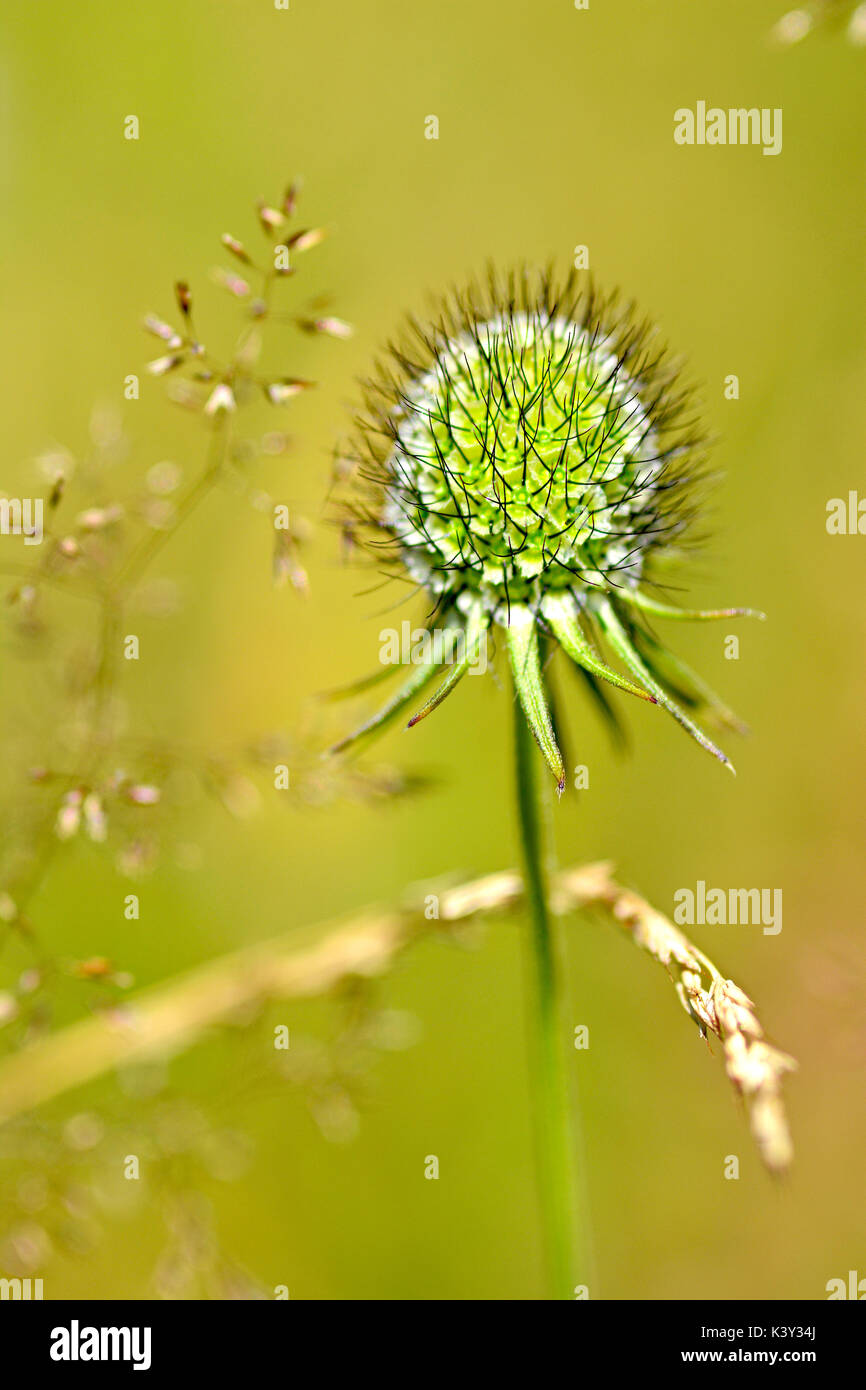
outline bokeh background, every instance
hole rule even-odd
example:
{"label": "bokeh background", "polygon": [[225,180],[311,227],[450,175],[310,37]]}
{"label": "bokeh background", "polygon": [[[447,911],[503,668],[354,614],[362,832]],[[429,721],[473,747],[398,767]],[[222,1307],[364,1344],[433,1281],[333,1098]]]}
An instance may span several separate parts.
{"label": "bokeh background", "polygon": [[[611,1298],[822,1298],[827,1280],[864,1267],[863,964],[864,538],[827,536],[826,503],[863,483],[863,54],[828,32],[785,52],[767,42],[785,0],[595,4],[582,13],[565,0],[293,1],[285,13],[266,0],[152,0],[146,5],[46,0],[4,8],[0,29],[0,139],[2,487],[29,496],[33,455],[54,444],[84,450],[94,405],[117,408],[135,445],[116,482],[119,495],[161,459],[195,472],[205,445],[196,421],[167,405],[161,383],[144,378],[141,401],[123,402],[123,379],[154,354],[139,325],[147,309],[171,316],[173,279],[192,281],[200,316],[218,337],[232,310],[206,278],[223,231],[253,238],[255,199],[304,177],[303,221],[330,229],[287,296],[327,292],[356,333],[348,343],[273,333],[268,351],[276,368],[321,383],[286,413],[293,452],[262,465],[262,485],[317,521],[324,516],[330,453],[357,402],[356,379],[404,311],[488,260],[555,259],[565,267],[586,243],[595,275],[637,297],[701,380],[723,480],[713,497],[712,542],[694,562],[691,598],[764,607],[768,623],[740,626],[740,660],[723,659],[724,625],[676,630],[678,649],[725,694],[754,730],[733,752],[735,781],[653,710],[630,710],[633,752],[617,758],[576,684],[565,686],[573,760],[590,766],[590,789],[554,809],[560,860],[614,859],[625,879],[667,911],[679,886],[781,887],[785,926],[776,937],[752,927],[696,927],[696,939],[757,1001],[772,1038],[801,1061],[788,1092],[798,1154],[791,1178],[777,1186],[761,1170],[723,1073],[679,1008],[663,972],[600,919],[567,926],[567,1027],[589,1025],[591,1048],[572,1054],[598,1272],[592,1295]],[[356,1136],[343,1143],[324,1138],[295,1091],[250,1098],[237,1117],[254,1146],[244,1170],[206,1193],[224,1247],[263,1284],[306,1298],[533,1298],[545,1293],[533,1178],[523,1014],[524,923],[493,923],[473,949],[423,945],[379,987],[383,1004],[412,1018],[411,1045],[377,1059]],[[275,795],[241,822],[193,798],[178,835],[200,855],[168,856],[142,887],[142,920],[123,920],[124,883],[100,847],[73,846],[46,879],[32,911],[46,947],[62,956],[108,955],[146,985],[245,943],[403,895],[412,883],[514,863],[509,696],[491,680],[471,681],[411,738],[391,733],[379,755],[437,779],[425,794],[392,805],[291,809]],[[181,612],[143,627],[149,655],[123,683],[133,728],[216,748],[305,719],[315,693],[371,670],[394,592],[367,594],[368,577],[340,564],[336,534],[325,524],[310,550],[311,598],[271,589],[268,520],[229,490],[212,496],[155,567],[180,585]],[[149,1297],[161,1239],[150,1198],[108,1220],[92,1250],[45,1261],[46,1297]],[[675,108],[707,104],[784,108],[784,152],[774,159],[753,148],[678,148],[671,138]],[[3,698],[7,772],[52,716],[50,683],[4,632]],[[183,1084],[217,1097],[232,1071],[232,1047],[204,1045],[183,1062]],[[100,1109],[117,1091],[111,1078],[54,1104],[47,1119]],[[285,1012],[291,1029],[327,1036],[332,1004]],[[123,118],[138,115],[142,138],[123,140]],[[726,374],[739,375],[740,400],[723,399]],[[423,1179],[429,1153],[440,1157],[440,1181]],[[740,1180],[722,1176],[728,1154],[740,1156]],[[427,114],[440,119],[439,141],[423,138]]]}

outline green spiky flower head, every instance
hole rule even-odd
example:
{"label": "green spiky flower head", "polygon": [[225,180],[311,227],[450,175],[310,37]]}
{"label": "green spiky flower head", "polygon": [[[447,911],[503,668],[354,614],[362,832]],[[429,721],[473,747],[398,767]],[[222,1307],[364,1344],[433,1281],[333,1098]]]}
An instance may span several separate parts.
{"label": "green spiky flower head", "polygon": [[605,339],[593,341],[585,328],[562,317],[549,318],[537,310],[490,318],[444,343],[433,364],[409,389],[398,412],[383,519],[398,540],[408,572],[433,593],[462,595],[464,606],[477,598],[491,615],[514,602],[538,606],[545,596],[596,583],[608,572],[639,578],[647,530],[656,520],[653,502],[660,467],[655,432],[629,380],[617,370],[617,360]]}
{"label": "green spiky flower head", "polygon": [[[728,714],[702,683],[655,640],[647,623],[652,616],[713,617],[749,610],[685,613],[653,596],[694,512],[705,441],[691,418],[690,399],[649,324],[573,275],[560,285],[551,276],[521,272],[450,295],[427,328],[415,322],[369,386],[355,459],[357,488],[349,507],[371,551],[386,569],[398,568],[434,601],[430,623],[459,629],[463,640],[443,682],[409,722],[415,724],[455,688],[492,626],[504,631],[518,697],[560,788],[565,778],[542,675],[540,644],[556,641],[596,687],[605,681],[665,707],[710,751],[727,763],[682,707],[710,705],[718,715]],[[342,745],[373,732],[408,708],[444,663],[423,662],[389,704]],[[628,671],[628,677],[607,663],[604,645]]]}

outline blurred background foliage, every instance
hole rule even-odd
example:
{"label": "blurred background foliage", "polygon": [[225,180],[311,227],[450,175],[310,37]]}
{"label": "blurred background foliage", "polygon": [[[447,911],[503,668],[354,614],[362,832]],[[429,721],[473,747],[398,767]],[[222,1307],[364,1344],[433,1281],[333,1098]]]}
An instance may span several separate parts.
{"label": "blurred background foliage", "polygon": [[[654,710],[630,710],[634,752],[618,759],[576,684],[562,680],[573,761],[590,766],[590,790],[566,795],[554,814],[561,862],[613,857],[623,877],[668,912],[678,886],[781,886],[785,927],[773,938],[752,927],[698,927],[694,937],[758,1002],[772,1038],[801,1059],[789,1096],[798,1155],[792,1177],[778,1188],[761,1171],[725,1082],[654,967],[604,924],[587,917],[568,928],[568,1025],[588,1024],[592,1046],[574,1054],[601,1297],[814,1297],[864,1259],[863,972],[863,538],[826,535],[825,504],[863,479],[863,55],[831,31],[784,52],[766,41],[781,0],[594,4],[583,13],[564,0],[435,0],[409,7],[394,0],[293,0],[287,13],[265,0],[156,0],[137,6],[43,0],[5,8],[0,25],[0,141],[2,486],[9,495],[32,495],[34,454],[59,447],[85,452],[94,410],[118,414],[132,446],[116,467],[117,496],[129,495],[152,465],[170,459],[190,478],[203,461],[204,434],[142,370],[153,349],[139,327],[146,310],[172,317],[174,278],[192,282],[202,336],[219,338],[237,311],[208,279],[222,231],[252,237],[254,200],[303,175],[302,221],[331,232],[284,296],[325,294],[357,330],[348,343],[271,330],[266,351],[273,371],[321,383],[261,426],[291,431],[292,451],[259,464],[262,489],[321,522],[332,450],[357,399],[355,380],[405,310],[423,308],[424,294],[496,260],[570,258],[586,243],[595,275],[635,296],[702,380],[723,483],[714,496],[713,537],[686,580],[695,603],[755,603],[770,621],[739,628],[740,660],[724,660],[722,625],[680,631],[679,648],[753,726],[730,779]],[[28,1159],[3,1162],[4,1260],[45,1276],[47,1297],[246,1296],[246,1278],[308,1298],[526,1298],[544,1293],[533,1182],[522,1012],[522,921],[492,924],[472,951],[426,943],[372,992],[389,1040],[364,1067],[358,1110],[323,1124],[303,1086],[238,1087],[240,1041],[224,1037],[169,1065],[69,1095],[46,1110],[37,1186],[27,1186]],[[481,873],[513,863],[509,700],[493,680],[473,681],[410,737],[392,733],[376,755],[437,780],[408,802],[302,806],[266,789],[257,815],[237,820],[199,796],[175,814],[158,868],[139,884],[141,920],[124,920],[126,884],[106,846],[76,841],[60,855],[31,906],[42,947],[61,958],[106,957],[144,986],[241,944],[403,894],[408,884],[449,873]],[[316,693],[374,669],[380,628],[418,612],[339,563],[338,534],[323,524],[308,554],[311,598],[272,588],[269,518],[228,488],[210,497],[153,568],[178,586],[177,612],[138,620],[144,658],[125,664],[119,691],[134,729],[220,753],[268,730],[297,728]],[[5,805],[33,796],[22,780],[59,712],[52,651],[88,639],[84,611],[58,598],[50,642],[21,645],[7,616],[2,634]],[[54,1159],[64,1173],[95,1114],[118,1154],[143,1154],[140,1200],[116,1194],[116,1163],[94,1219],[99,1238],[68,1247],[48,1229],[44,1168],[70,1120],[72,1143]],[[680,148],[672,141],[673,111],[697,102],[784,108],[784,153],[766,159],[757,148]],[[179,1193],[204,1232],[185,1262],[202,1280],[175,1278],[154,1207]],[[347,1001],[277,1011],[302,1050],[338,1047]],[[211,1141],[172,1130],[173,1107],[199,1107]],[[13,945],[0,962],[0,988],[20,969]],[[142,374],[141,400],[123,401],[124,377]],[[727,1154],[740,1155],[740,1181],[723,1180]],[[425,1155],[439,1155],[440,1181],[424,1180]],[[726,374],[740,376],[740,400],[723,399]],[[183,1174],[160,1186],[165,1151]],[[139,116],[141,139],[123,140],[126,115]],[[439,141],[423,139],[427,114],[440,118]],[[269,1047],[266,1019],[251,1045]],[[214,1113],[232,1090],[230,1119]]]}

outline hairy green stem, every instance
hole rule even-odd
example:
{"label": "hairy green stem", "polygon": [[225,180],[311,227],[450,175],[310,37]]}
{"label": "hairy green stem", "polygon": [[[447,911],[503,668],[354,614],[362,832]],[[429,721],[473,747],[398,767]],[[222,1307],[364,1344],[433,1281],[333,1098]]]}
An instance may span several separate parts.
{"label": "hairy green stem", "polygon": [[552,1290],[556,1299],[571,1298],[580,1273],[574,1266],[576,1215],[572,1133],[569,1118],[569,1094],[563,1056],[563,1039],[559,1018],[559,994],[556,954],[548,903],[548,892],[534,764],[538,752],[520,702],[515,698],[516,790],[526,893],[532,921],[531,975],[533,997],[531,1003],[531,1074],[534,1091],[537,1163],[546,1251]]}

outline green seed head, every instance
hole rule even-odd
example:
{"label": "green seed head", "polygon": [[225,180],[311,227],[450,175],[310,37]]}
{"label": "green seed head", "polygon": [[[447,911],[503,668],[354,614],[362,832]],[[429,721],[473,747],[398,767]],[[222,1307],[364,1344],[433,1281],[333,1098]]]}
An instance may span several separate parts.
{"label": "green seed head", "polygon": [[[442,301],[430,326],[411,321],[407,337],[367,387],[367,413],[360,422],[350,511],[352,525],[385,569],[406,574],[434,601],[431,621],[464,628],[464,658],[411,722],[415,723],[449,694],[492,624],[504,630],[517,692],[557,781],[563,781],[562,763],[548,711],[539,644],[555,640],[593,683],[604,680],[666,707],[710,751],[727,763],[673,696],[694,710],[709,706],[721,717],[725,707],[654,639],[647,616],[687,616],[651,594],[696,508],[705,437],[692,423],[690,400],[651,325],[572,274],[562,283],[524,270],[454,294]],[[416,699],[428,673],[421,671],[363,732],[371,732]],[[629,672],[629,678],[607,664],[600,648],[603,641]],[[735,609],[691,616],[733,616]]]}
{"label": "green seed head", "polygon": [[660,463],[657,437],[634,383],[621,367],[611,342],[562,317],[550,317],[536,309],[486,319],[444,344],[429,369],[412,383],[397,414],[382,522],[392,530],[410,574],[433,592],[478,595],[490,613],[511,602],[538,605],[546,593],[602,584],[609,578],[632,584],[640,577],[644,551],[651,545],[657,516]]}

